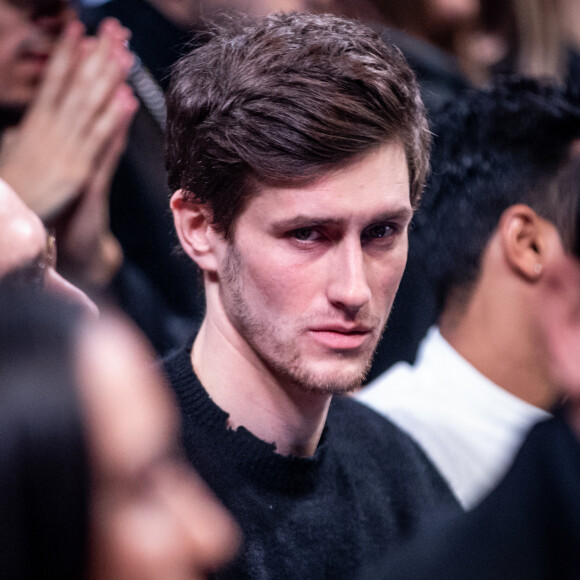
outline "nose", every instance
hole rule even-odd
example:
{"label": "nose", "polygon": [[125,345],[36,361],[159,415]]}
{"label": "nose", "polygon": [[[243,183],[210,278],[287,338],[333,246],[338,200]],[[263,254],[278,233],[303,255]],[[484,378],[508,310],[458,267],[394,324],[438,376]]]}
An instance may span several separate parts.
{"label": "nose", "polygon": [[327,296],[330,302],[337,308],[346,312],[350,315],[356,315],[361,308],[370,301],[371,295],[370,287],[368,283],[364,252],[359,239],[354,240],[342,240],[336,247],[330,264],[329,281],[327,291]]}
{"label": "nose", "polygon": [[59,275],[54,268],[50,267],[46,271],[44,284],[47,291],[54,293],[62,297],[68,301],[79,305],[90,315],[94,317],[98,317],[99,312],[98,308],[95,304],[86,294]]}

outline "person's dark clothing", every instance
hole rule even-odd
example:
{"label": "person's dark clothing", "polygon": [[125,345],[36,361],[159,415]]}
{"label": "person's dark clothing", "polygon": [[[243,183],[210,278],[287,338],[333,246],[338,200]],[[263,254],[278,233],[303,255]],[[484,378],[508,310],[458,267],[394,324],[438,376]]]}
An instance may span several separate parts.
{"label": "person's dark clothing", "polygon": [[362,563],[376,558],[396,543],[413,532],[420,518],[430,510],[450,509],[455,513],[461,511],[439,474],[415,443],[391,423],[348,397],[334,397],[322,438],[313,458],[277,455],[275,446],[257,438],[243,427],[234,430],[227,428],[228,415],[213,402],[192,371],[189,349],[183,348],[165,359],[165,369],[178,400],[182,417],[185,448],[189,460],[238,521],[243,531],[244,543],[238,558],[219,578],[244,579],[351,579]]}
{"label": "person's dark clothing", "polygon": [[445,524],[440,523],[421,534],[394,557],[389,558],[362,574],[361,580],[418,580],[438,578],[449,580],[553,580],[570,580],[580,578],[580,443],[563,420],[558,417],[539,424],[532,430],[509,472],[493,493],[474,510]]}
{"label": "person's dark clothing", "polygon": [[125,260],[122,267],[113,279],[107,297],[107,301],[112,303],[126,312],[149,339],[155,349],[159,353],[168,352],[175,348],[175,344],[183,343],[183,336],[191,335],[191,318],[180,315],[166,303],[162,296],[146,276],[129,260]]}

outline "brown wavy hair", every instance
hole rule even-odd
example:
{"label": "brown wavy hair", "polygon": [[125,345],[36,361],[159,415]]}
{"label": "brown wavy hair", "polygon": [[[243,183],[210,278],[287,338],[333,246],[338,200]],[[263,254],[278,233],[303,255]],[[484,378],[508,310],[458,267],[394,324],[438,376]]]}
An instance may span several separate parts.
{"label": "brown wavy hair", "polygon": [[360,23],[327,14],[290,13],[273,15],[261,20],[232,16],[209,28],[205,44],[182,58],[174,68],[168,98],[168,132],[167,165],[170,187],[211,208],[215,228],[227,238],[245,202],[261,183],[295,185],[307,183],[387,142],[398,141],[404,146],[409,171],[411,203],[417,206],[428,170],[430,135],[416,79],[399,50],[379,38],[375,32]]}

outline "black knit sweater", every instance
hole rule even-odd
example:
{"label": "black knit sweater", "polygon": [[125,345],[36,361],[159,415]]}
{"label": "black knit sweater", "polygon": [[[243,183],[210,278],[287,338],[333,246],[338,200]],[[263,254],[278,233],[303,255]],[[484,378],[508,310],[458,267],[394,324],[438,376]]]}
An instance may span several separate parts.
{"label": "black knit sweater", "polygon": [[228,415],[213,402],[193,372],[188,349],[182,349],[164,360],[165,370],[177,396],[182,415],[184,443],[188,457],[196,469],[235,517],[242,528],[244,543],[238,558],[219,578],[246,579],[351,579],[362,563],[383,555],[387,549],[413,531],[421,515],[434,508],[460,511],[457,503],[436,470],[415,443],[387,420],[348,397],[335,397],[330,408],[326,426],[314,457],[306,458],[276,454],[274,445],[260,440],[243,427],[233,430],[226,427]]}

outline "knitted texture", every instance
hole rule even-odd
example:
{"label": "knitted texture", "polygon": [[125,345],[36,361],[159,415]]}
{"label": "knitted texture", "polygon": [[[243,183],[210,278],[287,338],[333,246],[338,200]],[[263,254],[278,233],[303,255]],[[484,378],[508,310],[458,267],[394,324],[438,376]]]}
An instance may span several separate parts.
{"label": "knitted texture", "polygon": [[384,555],[386,550],[409,535],[426,512],[445,508],[456,512],[460,509],[447,486],[418,446],[399,429],[382,417],[348,397],[334,397],[322,437],[313,457],[305,458],[276,454],[274,446],[259,439],[243,427],[234,430],[227,428],[228,415],[211,400],[193,372],[188,349],[181,349],[165,360],[165,370],[177,396],[182,415],[184,443],[189,460],[237,520],[243,530],[244,542],[238,557],[230,567],[215,577],[226,579],[351,579],[362,563]]}

